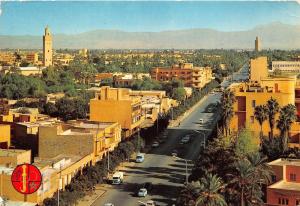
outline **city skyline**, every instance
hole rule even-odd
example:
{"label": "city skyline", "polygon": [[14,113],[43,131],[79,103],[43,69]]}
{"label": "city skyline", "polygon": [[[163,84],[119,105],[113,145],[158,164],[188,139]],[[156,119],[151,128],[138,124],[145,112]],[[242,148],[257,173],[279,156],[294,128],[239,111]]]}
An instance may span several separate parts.
{"label": "city skyline", "polygon": [[277,22],[293,25],[299,25],[300,15],[300,5],[296,2],[256,2],[252,1],[244,2],[226,2],[222,1],[214,2],[159,2],[155,1],[149,2],[76,2],[29,2],[2,2],[2,12],[0,18],[0,35],[41,35],[43,26],[49,25],[52,29],[53,34],[76,34],[100,29],[107,30],[119,30],[131,32],[153,32],[188,29],[202,28],[228,32],[233,31],[242,31],[251,29],[257,26]]}

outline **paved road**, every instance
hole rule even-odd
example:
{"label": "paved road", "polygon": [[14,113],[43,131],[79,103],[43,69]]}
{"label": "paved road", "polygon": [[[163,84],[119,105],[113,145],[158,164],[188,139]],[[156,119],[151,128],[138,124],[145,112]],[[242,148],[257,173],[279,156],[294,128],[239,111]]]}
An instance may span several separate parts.
{"label": "paved road", "polygon": [[[168,129],[168,137],[166,142],[153,150],[145,156],[145,161],[142,163],[127,163],[124,170],[125,175],[124,184],[115,186],[109,185],[105,186],[106,192],[94,202],[93,206],[101,206],[107,203],[112,203],[116,206],[132,206],[139,205],[138,201],[142,201],[153,200],[157,203],[162,206],[175,204],[176,196],[180,190],[185,178],[185,158],[188,162],[188,169],[191,169],[193,164],[193,160],[196,160],[200,151],[202,142],[204,141],[204,136],[209,134],[219,115],[215,113],[207,113],[205,109],[209,105],[218,101],[221,95],[219,92],[214,94],[209,94],[205,100],[186,118],[181,123],[179,127]],[[144,182],[150,182],[154,185],[153,189],[147,197],[143,198],[136,197],[135,194],[140,187]],[[185,134],[193,134],[192,142],[182,146],[179,144],[180,140]],[[242,76],[243,79],[246,75],[247,67],[246,65],[239,71],[243,75],[235,74],[235,78]],[[176,159],[170,155],[175,148],[178,152],[178,156],[184,159]],[[204,124],[199,123],[200,118],[204,120]],[[230,84],[229,80],[226,84]]]}
{"label": "paved road", "polygon": [[227,87],[232,83],[234,82],[238,82],[248,80],[249,76],[248,74],[249,72],[249,66],[248,63],[244,64],[242,68],[237,72],[233,73],[234,74],[222,82],[221,86],[226,88]]}

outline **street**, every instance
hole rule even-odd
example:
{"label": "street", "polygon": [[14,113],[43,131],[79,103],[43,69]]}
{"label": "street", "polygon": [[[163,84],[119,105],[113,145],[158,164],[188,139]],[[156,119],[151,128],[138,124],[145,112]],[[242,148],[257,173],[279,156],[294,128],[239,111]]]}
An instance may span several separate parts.
{"label": "street", "polygon": [[[212,94],[208,94],[206,99],[189,115],[184,119],[178,127],[169,128],[167,141],[145,155],[145,161],[142,163],[125,163],[123,171],[125,176],[123,185],[105,185],[103,189],[107,191],[94,202],[93,206],[101,206],[107,203],[112,203],[116,206],[129,206],[140,205],[138,201],[154,200],[157,204],[162,206],[175,204],[179,192],[185,180],[186,171],[185,166],[185,158],[188,162],[188,169],[190,170],[193,165],[193,160],[196,160],[203,144],[204,138],[208,136],[219,118],[219,114],[215,113],[210,113],[205,110],[207,106],[218,101],[221,97],[221,93],[216,93]],[[136,193],[138,190],[145,182],[150,182],[153,184],[153,188],[145,198],[136,197]],[[183,145],[179,144],[182,137],[187,134],[192,134],[192,141]],[[234,74],[235,78],[239,78],[243,79],[247,74],[245,65],[237,74]],[[174,158],[171,154],[174,149],[177,149],[179,158]],[[231,82],[226,82],[224,86],[228,86]],[[203,119],[203,123],[201,124],[199,119]]]}

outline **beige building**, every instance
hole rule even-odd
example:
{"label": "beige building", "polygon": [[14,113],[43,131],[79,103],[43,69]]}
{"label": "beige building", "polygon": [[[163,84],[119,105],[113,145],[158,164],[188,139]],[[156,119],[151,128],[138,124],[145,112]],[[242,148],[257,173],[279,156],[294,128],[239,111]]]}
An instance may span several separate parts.
{"label": "beige building", "polygon": [[52,49],[52,36],[48,27],[48,25],[45,29],[45,33],[43,37],[43,65],[47,67],[52,65],[53,64],[52,60],[53,56]]}
{"label": "beige building", "polygon": [[33,67],[18,67],[18,68],[17,72],[22,75],[27,76],[40,76],[42,75],[42,71],[44,68],[32,66]]}
{"label": "beige building", "polygon": [[260,82],[261,80],[262,79],[268,77],[268,64],[267,57],[258,57],[258,58],[250,60],[250,80],[254,82]]}
{"label": "beige building", "polygon": [[121,140],[121,126],[117,123],[107,123],[95,122],[83,120],[75,120],[64,123],[56,123],[39,127],[39,140],[38,145],[40,158],[52,158],[60,154],[64,154],[80,156],[92,155],[92,162],[94,163],[97,161],[101,160],[104,155],[109,151],[111,151],[118,145]]}
{"label": "beige building", "polygon": [[15,167],[18,165],[26,163],[31,163],[31,151],[29,150],[10,149],[9,149],[0,149],[0,165],[3,165],[9,167]]}
{"label": "beige building", "polygon": [[107,86],[103,86],[105,87],[101,87],[101,92],[97,93],[95,98],[90,100],[90,120],[94,121],[107,122],[117,122],[121,125],[123,132],[123,137],[126,138],[137,132],[144,119],[141,106],[141,97],[135,97],[130,95],[131,90],[123,88],[111,88]]}

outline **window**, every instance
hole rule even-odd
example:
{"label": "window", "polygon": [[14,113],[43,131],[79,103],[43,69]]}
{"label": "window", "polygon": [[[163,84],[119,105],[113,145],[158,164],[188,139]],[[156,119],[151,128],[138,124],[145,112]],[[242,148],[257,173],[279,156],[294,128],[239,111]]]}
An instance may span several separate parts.
{"label": "window", "polygon": [[278,198],[278,204],[281,205],[288,205],[289,204],[289,200],[286,198]]}
{"label": "window", "polygon": [[296,174],[292,173],[290,175],[290,181],[296,181]]}
{"label": "window", "polygon": [[276,182],[276,175],[272,175],[272,176],[271,179],[272,177],[272,182]]}
{"label": "window", "polygon": [[250,119],[250,123],[252,123],[253,125],[254,121],[254,116],[251,116]]}
{"label": "window", "polygon": [[256,100],[252,100],[252,107],[255,108],[256,106]]}
{"label": "window", "polygon": [[300,204],[300,199],[296,199],[296,206],[299,206]]}

